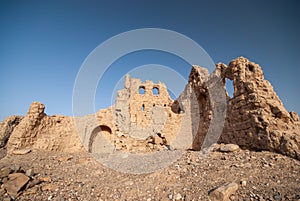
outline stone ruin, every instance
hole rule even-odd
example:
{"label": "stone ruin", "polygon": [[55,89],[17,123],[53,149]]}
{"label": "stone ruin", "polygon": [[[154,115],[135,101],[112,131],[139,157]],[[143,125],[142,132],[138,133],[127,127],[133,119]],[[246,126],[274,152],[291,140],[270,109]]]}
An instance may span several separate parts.
{"label": "stone ruin", "polygon": [[[98,111],[96,115],[99,122],[101,122],[102,130],[109,130],[107,137],[115,146],[116,150],[139,151],[161,150],[170,147],[169,142],[171,142],[178,132],[181,119],[181,115],[173,112],[171,108],[173,101],[168,94],[167,87],[161,82],[155,84],[151,81],[141,82],[141,80],[133,78],[131,79],[129,75],[126,75],[124,86],[124,89],[118,91],[115,103],[111,108]],[[90,143],[94,143],[93,139]]]}
{"label": "stone ruin", "polygon": [[[107,109],[101,109],[94,115],[89,115],[82,117],[70,117],[57,115],[47,116],[44,112],[45,105],[37,102],[32,103],[26,117],[13,116],[6,118],[0,125],[0,147],[6,146],[8,153],[13,153],[19,150],[28,149],[41,149],[70,152],[87,150],[92,153],[99,153],[105,151],[150,152],[165,150],[183,149],[199,150],[204,147],[209,147],[213,142],[224,143],[234,143],[245,149],[258,150],[267,150],[284,154],[299,160],[300,156],[300,122],[297,114],[286,110],[269,82],[265,80],[260,66],[243,57],[239,57],[226,65],[221,63],[217,64],[215,71],[210,75],[206,69],[193,65],[188,82],[184,90],[176,100],[172,100],[169,95],[166,86],[160,82],[156,84],[151,81],[143,82],[127,75],[124,84],[124,89],[118,91],[115,104]],[[225,121],[221,123],[223,128],[218,138],[211,141],[205,139],[216,112],[221,113]],[[234,92],[233,97],[229,97],[226,91],[226,79],[233,80]],[[212,92],[221,95],[216,96],[225,100],[225,105],[220,105],[218,99],[211,100],[211,92],[217,81],[220,85]]]}

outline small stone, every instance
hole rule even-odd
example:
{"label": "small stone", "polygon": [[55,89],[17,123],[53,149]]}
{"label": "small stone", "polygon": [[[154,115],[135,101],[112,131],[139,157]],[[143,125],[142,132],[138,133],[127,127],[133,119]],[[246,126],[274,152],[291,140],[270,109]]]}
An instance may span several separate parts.
{"label": "small stone", "polygon": [[12,153],[16,155],[24,155],[32,151],[29,149],[17,149],[19,150],[14,150]]}
{"label": "small stone", "polygon": [[278,194],[273,196],[275,200],[281,200],[282,198],[281,194],[279,192]]}
{"label": "small stone", "polygon": [[52,181],[51,177],[40,177],[39,180],[45,182],[51,182]]}
{"label": "small stone", "polygon": [[17,164],[13,165],[12,164],[12,169],[14,173],[20,172],[21,170],[21,166]]}
{"label": "small stone", "polygon": [[5,189],[1,188],[0,189],[0,197],[3,197],[4,196],[6,192]]}
{"label": "small stone", "polygon": [[238,184],[234,182],[230,183],[226,183],[223,185],[215,189],[210,192],[209,191],[209,196],[212,201],[228,201],[230,196],[235,193],[238,189]]}
{"label": "small stone", "polygon": [[70,160],[74,157],[70,156],[67,156],[59,158],[58,157],[58,161],[61,162],[65,162]]}
{"label": "small stone", "polygon": [[168,197],[171,201],[173,199],[173,195],[171,194],[169,194]]}
{"label": "small stone", "polygon": [[134,182],[132,181],[126,181],[125,184],[126,186],[130,186],[134,184]]}
{"label": "small stone", "polygon": [[28,169],[25,174],[29,177],[31,177],[35,174],[34,173],[33,169]]}
{"label": "small stone", "polygon": [[246,163],[244,166],[244,168],[252,168],[252,164],[250,163]]}
{"label": "small stone", "polygon": [[182,199],[182,195],[179,193],[177,193],[174,197],[175,200],[179,200]]}
{"label": "small stone", "polygon": [[57,185],[51,184],[44,184],[46,185],[42,186],[41,190],[42,188],[42,191],[54,191],[59,188]]}
{"label": "small stone", "polygon": [[3,178],[8,176],[12,171],[12,169],[8,167],[5,167],[1,169],[0,172],[0,178]]}
{"label": "small stone", "polygon": [[4,177],[2,180],[2,182],[3,184],[7,182],[8,182],[8,177]]}
{"label": "small stone", "polygon": [[3,201],[10,201],[13,200],[9,197],[5,197],[4,196]]}
{"label": "small stone", "polygon": [[8,177],[9,180],[4,184],[4,188],[8,193],[8,194],[12,196],[16,196],[18,192],[22,189],[22,187],[26,185],[29,180],[29,177],[21,173],[15,173],[8,175]]}
{"label": "small stone", "polygon": [[235,144],[228,144],[221,146],[220,149],[221,152],[233,152],[239,150],[239,146]]}
{"label": "small stone", "polygon": [[222,156],[221,159],[222,160],[227,160],[227,157],[226,156]]}
{"label": "small stone", "polygon": [[230,201],[234,201],[236,199],[234,195],[232,195],[229,197]]}
{"label": "small stone", "polygon": [[242,180],[241,182],[241,186],[244,187],[247,185],[247,181],[246,180]]}
{"label": "small stone", "polygon": [[41,183],[41,181],[37,179],[35,179],[33,180],[28,182],[28,183],[26,188],[28,188],[26,189],[31,188],[36,185]]}

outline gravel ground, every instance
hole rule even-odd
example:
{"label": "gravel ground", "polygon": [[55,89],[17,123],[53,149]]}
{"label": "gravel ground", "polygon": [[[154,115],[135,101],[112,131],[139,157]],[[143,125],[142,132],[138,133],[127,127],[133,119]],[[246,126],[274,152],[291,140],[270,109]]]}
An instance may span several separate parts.
{"label": "gravel ground", "polygon": [[179,160],[175,162],[166,168],[152,173],[135,175],[122,173],[108,168],[98,162],[87,153],[59,153],[43,151],[33,151],[24,155],[8,155],[0,160],[0,168],[7,167],[21,167],[24,171],[32,169],[34,174],[31,178],[42,182],[22,191],[15,198],[9,197],[7,193],[3,193],[2,200],[88,200],[204,200],[209,200],[208,193],[213,189],[227,182],[235,182],[239,184],[239,188],[234,195],[230,196],[230,200],[300,200],[300,161],[278,154],[264,151],[258,152],[243,150],[227,153],[220,152],[215,150],[206,157],[201,159],[199,157],[199,152],[190,151],[186,151]]}

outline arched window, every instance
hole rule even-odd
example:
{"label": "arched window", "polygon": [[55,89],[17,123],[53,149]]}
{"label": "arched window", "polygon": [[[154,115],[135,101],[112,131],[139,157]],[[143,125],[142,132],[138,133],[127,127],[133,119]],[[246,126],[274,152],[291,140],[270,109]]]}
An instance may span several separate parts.
{"label": "arched window", "polygon": [[142,108],[141,108],[143,112],[145,110],[145,106],[146,105],[142,104]]}
{"label": "arched window", "polygon": [[158,94],[159,96],[159,89],[157,87],[153,87],[152,91],[153,95],[157,96]]}
{"label": "arched window", "polygon": [[139,89],[139,94],[143,94],[141,95],[145,94],[145,87],[144,86],[140,86]]}
{"label": "arched window", "polygon": [[229,97],[232,98],[233,98],[234,94],[234,90],[233,81],[227,78],[226,79],[226,84],[225,82],[226,90],[226,91]]}

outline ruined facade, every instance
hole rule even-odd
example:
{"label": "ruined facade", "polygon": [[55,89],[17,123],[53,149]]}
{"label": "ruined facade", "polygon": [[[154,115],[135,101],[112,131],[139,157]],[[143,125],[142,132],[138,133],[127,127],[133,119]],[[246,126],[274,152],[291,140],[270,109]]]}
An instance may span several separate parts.
{"label": "ruined facade", "polygon": [[228,100],[227,120],[220,141],[236,143],[246,148],[261,150],[275,151],[300,159],[300,124],[298,115],[296,113],[286,111],[281,101],[268,81],[264,79],[263,73],[261,67],[245,58],[241,57],[231,62],[228,67],[224,69],[223,76],[233,81],[234,89],[234,97]]}
{"label": "ruined facade", "polygon": [[295,158],[300,159],[300,124],[298,114],[286,111],[280,99],[279,99],[270,83],[264,79],[263,73],[260,66],[243,57],[240,57],[230,62],[228,68],[224,63],[217,64],[213,74],[202,79],[198,75],[202,68],[193,65],[188,85],[191,85],[196,92],[200,109],[201,118],[204,114],[204,118],[199,123],[199,128],[196,139],[193,144],[193,149],[199,150],[200,149],[207,130],[207,126],[210,122],[213,108],[210,101],[208,91],[209,83],[212,77],[218,77],[223,83],[223,88],[225,88],[226,78],[233,81],[234,93],[231,99],[227,94],[227,106],[225,123],[222,134],[217,142],[232,143],[237,144],[245,148],[259,150],[266,150],[278,152]]}
{"label": "ruined facade", "polygon": [[[154,83],[150,81],[143,82],[135,78],[131,78],[127,74],[124,85],[124,89],[118,91],[115,104],[107,109],[101,109],[94,115],[88,115],[84,117],[47,116],[44,112],[44,107],[41,103],[33,102],[25,118],[21,118],[8,128],[8,123],[2,122],[0,132],[5,131],[6,138],[10,134],[7,146],[9,152],[18,149],[28,148],[67,151],[82,151],[84,146],[91,153],[99,153],[105,151],[149,152],[165,150],[182,149],[188,149],[199,150],[215,142],[234,143],[239,145],[243,148],[275,151],[300,160],[300,124],[297,113],[287,111],[273,89],[270,83],[264,79],[261,67],[245,58],[241,57],[234,60],[227,66],[221,63],[216,65],[215,71],[211,74],[204,68],[193,66],[185,89],[175,101],[170,98],[166,87],[162,82]],[[221,128],[212,128],[210,124],[214,121],[218,122],[222,129],[217,139],[207,139],[207,133],[216,131]],[[226,79],[233,80],[234,92],[233,98],[228,96],[225,87]]]}
{"label": "ruined facade", "polygon": [[[115,146],[117,150],[138,151],[146,151],[168,149],[170,148],[170,142],[177,136],[181,122],[182,113],[176,113],[172,111],[171,106],[173,102],[169,95],[166,87],[163,83],[159,82],[156,84],[151,81],[142,82],[141,80],[126,75],[124,86],[124,89],[118,91],[115,103],[113,106],[108,109],[99,110],[97,113],[97,118],[102,127],[111,132],[106,132],[106,136]],[[92,143],[97,143],[92,140]]]}

